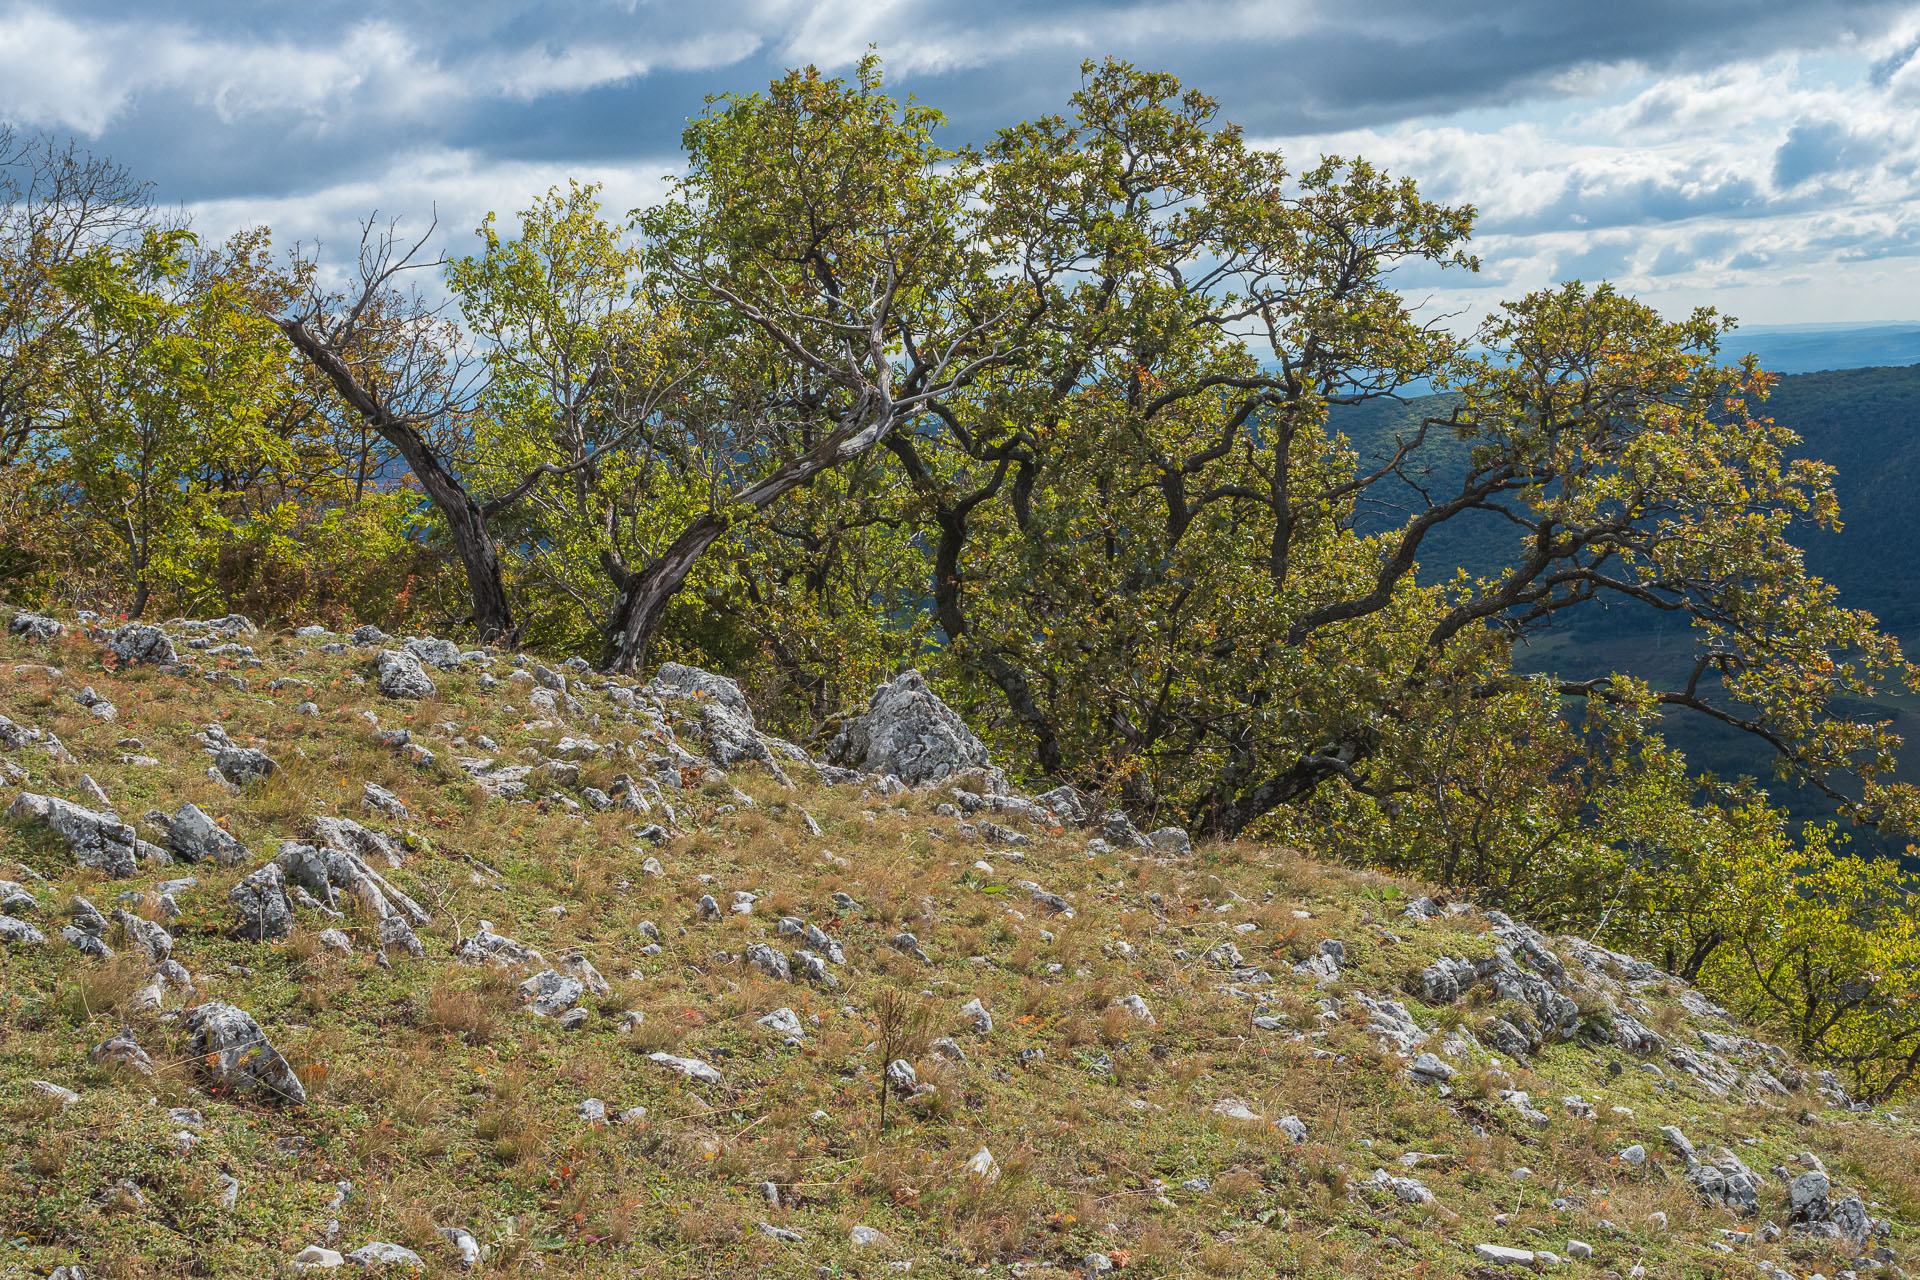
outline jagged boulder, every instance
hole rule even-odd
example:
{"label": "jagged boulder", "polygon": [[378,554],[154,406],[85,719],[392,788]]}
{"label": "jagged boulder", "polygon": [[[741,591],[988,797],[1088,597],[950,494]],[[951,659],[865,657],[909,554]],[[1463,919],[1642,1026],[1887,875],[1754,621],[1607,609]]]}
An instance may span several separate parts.
{"label": "jagged boulder", "polygon": [[363,858],[350,850],[290,842],[283,843],[275,860],[289,881],[313,893],[329,907],[337,908],[339,893],[357,902],[362,911],[377,921],[398,913],[416,926],[430,922],[424,909],[371,868]]}
{"label": "jagged boulder", "polygon": [[249,853],[236,837],[221,827],[195,804],[186,801],[171,817],[156,809],[146,815],[148,821],[165,829],[168,847],[185,862],[194,863],[209,859],[223,867],[238,865],[247,860]]}
{"label": "jagged boulder", "polygon": [[207,620],[195,620],[173,619],[169,624],[177,629],[226,638],[257,634],[259,628],[245,615],[230,614],[219,618]]}
{"label": "jagged boulder", "polygon": [[462,940],[455,952],[456,958],[463,963],[477,966],[487,964],[506,969],[545,964],[540,952],[506,936],[495,933],[491,922],[482,919],[477,933]]}
{"label": "jagged boulder", "polygon": [[10,916],[0,915],[0,943],[17,946],[36,945],[45,941],[45,935],[33,925]]}
{"label": "jagged boulder", "polygon": [[307,1100],[304,1086],[286,1059],[271,1043],[254,1018],[239,1007],[219,1002],[206,1002],[187,1012],[183,1021],[190,1038],[189,1047],[214,1085],[228,1093],[254,1095],[265,1101],[301,1104]]}
{"label": "jagged boulder", "polygon": [[313,843],[356,855],[370,863],[382,863],[390,869],[401,867],[403,860],[401,849],[392,840],[350,819],[321,816],[316,816],[308,821],[306,833]]}
{"label": "jagged boulder", "polygon": [[50,641],[64,632],[64,625],[54,618],[25,611],[14,613],[8,628],[11,633],[31,641]]}
{"label": "jagged boulder", "polygon": [[661,666],[653,682],[652,692],[661,697],[708,700],[733,712],[742,719],[749,730],[755,727],[753,715],[744,695],[736,681],[679,663],[669,662]]}
{"label": "jagged boulder", "polygon": [[278,768],[278,763],[259,749],[230,746],[218,750],[214,756],[214,764],[223,777],[237,785],[242,785],[271,776]]}
{"label": "jagged boulder", "polygon": [[166,851],[139,838],[135,829],[111,814],[95,812],[60,798],[23,792],[10,805],[5,814],[11,820],[45,827],[68,845],[78,865],[99,871],[112,878],[132,877],[140,860],[168,863],[172,860]]}
{"label": "jagged boulder", "polygon": [[417,657],[406,651],[382,650],[376,661],[376,679],[380,692],[390,698],[412,700],[431,698],[437,694],[437,687],[424,671]]}
{"label": "jagged boulder", "polygon": [[866,712],[845,726],[828,747],[829,760],[870,773],[892,774],[910,785],[936,784],[964,770],[990,767],[987,748],[952,709],[934,694],[919,671],[910,669],[877,688]]}
{"label": "jagged boulder", "polygon": [[229,891],[228,899],[235,906],[239,919],[236,930],[239,935],[253,941],[262,941],[285,937],[290,931],[293,917],[282,867],[274,863],[267,863],[249,874]]}
{"label": "jagged boulder", "polygon": [[578,978],[548,968],[524,980],[517,989],[518,999],[528,1012],[545,1017],[559,1016],[573,1007],[585,992],[585,983]]}
{"label": "jagged boulder", "polygon": [[168,665],[174,663],[177,657],[173,640],[165,630],[152,624],[128,623],[118,628],[108,640],[107,647],[121,663],[130,665],[141,664]]}
{"label": "jagged boulder", "polygon": [[402,645],[403,650],[421,663],[443,670],[456,670],[460,665],[461,653],[457,645],[450,641],[432,636],[409,637]]}

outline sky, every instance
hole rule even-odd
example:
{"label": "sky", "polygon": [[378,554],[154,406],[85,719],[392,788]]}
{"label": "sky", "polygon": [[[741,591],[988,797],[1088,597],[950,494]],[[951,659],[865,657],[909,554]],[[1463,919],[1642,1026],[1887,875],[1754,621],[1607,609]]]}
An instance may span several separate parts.
{"label": "sky", "polygon": [[1064,108],[1086,59],[1113,55],[1172,73],[1219,98],[1228,117],[1302,167],[1321,153],[1357,154],[1417,180],[1428,197],[1476,206],[1481,274],[1403,280],[1422,304],[1469,315],[1552,281],[1610,279],[1672,314],[1712,304],[1752,325],[1920,320],[1920,0],[1076,0],[1047,4],[994,0],[425,0],[30,2],[0,0],[0,121],[71,136],[129,166],[210,236],[254,224],[344,255],[369,212],[423,226],[436,212],[451,252],[490,209],[506,215],[568,176],[602,182],[616,211],[653,199],[677,163],[679,133],[709,94],[756,89],[790,65],[845,72],[871,46],[884,58],[889,84],[944,110],[954,140],[982,140],[1003,124]]}

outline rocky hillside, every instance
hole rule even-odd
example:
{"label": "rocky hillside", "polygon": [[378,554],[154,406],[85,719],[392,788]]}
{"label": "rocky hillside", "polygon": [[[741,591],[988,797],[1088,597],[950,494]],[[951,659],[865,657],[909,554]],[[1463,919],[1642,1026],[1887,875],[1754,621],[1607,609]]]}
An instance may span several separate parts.
{"label": "rocky hillside", "polygon": [[37,1277],[266,1276],[288,1272],[627,1276],[833,1275],[1496,1276],[1532,1268],[1620,1276],[1896,1274],[1920,1217],[1920,1140],[1902,1114],[1853,1107],[1836,1081],[1734,1025],[1704,996],[1646,963],[1293,850],[1144,834],[1075,791],[1015,795],[976,737],[911,672],[882,687],[821,758],[761,732],[732,681],[671,663],[644,685],[427,638],[259,633],[243,618],[132,626],[18,615],[0,646],[0,964],[0,1274]]}

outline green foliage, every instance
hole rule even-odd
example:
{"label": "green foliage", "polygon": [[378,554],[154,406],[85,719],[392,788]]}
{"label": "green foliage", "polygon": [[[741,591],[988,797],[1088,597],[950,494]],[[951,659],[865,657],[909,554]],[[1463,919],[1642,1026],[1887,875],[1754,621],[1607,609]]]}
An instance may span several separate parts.
{"label": "green foliage", "polygon": [[[741,675],[768,725],[814,739],[902,663],[921,664],[1034,788],[1068,781],[1206,834],[1307,838],[1649,954],[1881,1092],[1904,1084],[1920,1054],[1910,885],[1895,864],[1843,853],[1836,827],[1793,827],[1753,777],[1723,783],[1681,751],[1682,714],[1763,744],[1773,777],[1819,791],[1834,814],[1903,842],[1920,824],[1920,794],[1898,775],[1899,734],[1874,703],[1920,690],[1897,640],[1826,581],[1803,547],[1840,525],[1834,471],[1810,456],[1755,362],[1722,359],[1728,324],[1709,311],[1672,321],[1608,286],[1570,283],[1511,300],[1464,337],[1423,316],[1396,287],[1395,270],[1474,271],[1471,207],[1445,207],[1358,157],[1320,157],[1298,169],[1243,137],[1206,95],[1120,62],[1091,63],[1067,113],[1010,126],[978,150],[944,146],[935,109],[887,95],[872,57],[847,81],[795,70],[759,93],[718,96],[685,133],[686,161],[663,202],[612,222],[595,187],[571,182],[477,228],[478,251],[444,264],[456,319],[389,286],[400,266],[376,253],[337,356],[344,383],[281,320],[316,289],[312,262],[275,263],[264,228],[209,249],[183,230],[117,222],[55,254],[30,211],[3,222],[0,579],[17,598],[362,619],[448,631],[491,576],[498,610],[483,630],[622,670],[668,655]],[[1652,668],[1588,646],[1514,655],[1603,610],[1608,636],[1660,635],[1670,651]]]}

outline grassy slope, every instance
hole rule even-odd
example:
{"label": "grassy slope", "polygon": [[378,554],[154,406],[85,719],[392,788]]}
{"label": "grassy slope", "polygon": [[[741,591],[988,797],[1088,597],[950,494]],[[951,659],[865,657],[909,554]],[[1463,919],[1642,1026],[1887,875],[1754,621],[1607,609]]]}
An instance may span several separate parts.
{"label": "grassy slope", "polygon": [[[598,693],[582,696],[601,721],[523,728],[522,685],[481,692],[472,673],[440,674],[437,701],[395,704],[354,680],[367,655],[328,657],[260,636],[251,692],[155,670],[107,671],[95,643],[71,637],[38,649],[0,638],[0,712],[59,734],[80,762],[59,766],[32,748],[10,753],[34,789],[80,800],[83,771],[103,784],[123,818],[190,799],[228,822],[256,856],[243,867],[144,868],[132,882],[99,882],[35,834],[0,824],[0,879],[33,867],[47,945],[0,952],[0,1274],[35,1275],[83,1259],[89,1276],[266,1276],[338,1218],[337,1249],[390,1239],[419,1249],[435,1274],[457,1272],[433,1227],[464,1225],[491,1249],[486,1274],[645,1276],[852,1274],[956,1275],[1027,1259],[1041,1276],[1100,1250],[1137,1275],[1474,1275],[1479,1241],[1565,1251],[1570,1236],[1594,1244],[1593,1273],[1645,1265],[1654,1276],[1747,1274],[1765,1257],[1800,1275],[1844,1265],[1831,1248],[1800,1241],[1715,1248],[1735,1219],[1695,1199],[1657,1129],[1677,1123],[1701,1146],[1727,1144],[1759,1171],[1815,1150],[1836,1180],[1894,1218],[1899,1250],[1920,1218],[1920,1143],[1897,1114],[1847,1115],[1807,1095],[1744,1103],[1632,1069],[1609,1075],[1618,1052],[1569,1043],[1504,1069],[1553,1119],[1535,1130],[1496,1098],[1504,1077],[1477,1053],[1450,1100],[1408,1083],[1351,998],[1327,1018],[1316,1002],[1361,990],[1404,1000],[1427,1029],[1479,1024],[1496,1005],[1426,1006],[1401,991],[1434,956],[1488,953],[1478,920],[1403,920],[1414,885],[1247,843],[1204,847],[1179,861],[1085,853],[1085,833],[1036,833],[1023,864],[960,841],[927,794],[894,800],[808,783],[791,794],[753,766],[731,778],[759,804],[735,807],[727,784],[676,796],[683,831],[658,852],[667,874],[643,875],[631,816],[491,801],[452,766],[447,732],[499,738],[504,757],[572,731],[625,741],[637,734]],[[372,921],[348,918],[354,956],[323,952],[311,916],[283,943],[234,941],[225,890],[315,813],[357,817],[362,780],[382,782],[411,805],[414,853],[392,878],[433,912],[425,959],[375,966]],[[309,1106],[275,1110],[204,1094],[165,1013],[125,1014],[114,1006],[145,974],[123,961],[89,962],[58,939],[66,901],[77,891],[108,912],[118,893],[186,873],[198,878],[171,930],[204,999],[229,1000],[252,1012],[310,1085]],[[615,986],[578,1033],[516,1010],[513,975],[451,963],[452,940],[482,919],[553,958],[579,946]],[[838,993],[766,980],[734,958],[786,913],[805,915],[847,943]],[[884,989],[902,989],[922,1016],[910,1055],[938,1093],[875,1124],[875,1005]],[[277,757],[281,773],[238,796],[209,780],[194,733],[212,720]],[[1278,975],[1264,1010],[1228,993],[1202,954],[1227,938]],[[126,1021],[162,1068],[152,1080],[92,1068],[86,1052]],[[1414,1151],[1438,1209],[1365,1193],[1359,1180]],[[373,743],[363,709],[429,743],[440,760],[420,771]],[[1323,990],[1287,970],[1327,937],[1347,944],[1343,977]],[[656,1049],[694,1054],[719,1066],[725,1084],[692,1087],[643,1056]],[[1301,1116],[1310,1141],[1211,1114],[1229,1096],[1267,1117]],[[784,1004],[808,1020],[806,1047],[792,1051],[753,1020]],[[575,1112],[586,1097],[649,1111],[639,1124],[595,1128]],[[756,912],[698,924],[696,900],[757,891]],[[191,1152],[179,1152],[167,1107],[198,1106],[207,1126]],[[1026,878],[1069,898],[1075,918],[1049,920],[1014,882]],[[88,683],[119,706],[117,725],[89,719],[71,696]],[[1649,994],[1658,1030],[1692,1039],[1670,991]],[[958,1008],[978,996],[995,1014],[990,1038],[965,1032]],[[1159,1025],[1143,1028],[1109,1007],[1129,992],[1148,999]],[[307,690],[264,691],[271,676],[310,679],[319,717],[294,714]],[[51,1079],[82,1094],[67,1110],[30,1091],[29,1079]],[[1004,1173],[983,1187],[961,1166],[985,1145]],[[892,1246],[863,1252],[848,1245],[853,1224],[883,1229]],[[969,1062],[949,1065],[925,1049],[940,1034],[961,1040]],[[903,927],[919,935],[931,966],[885,945]],[[123,1177],[142,1188],[144,1207],[95,1195]],[[1784,1186],[1769,1180],[1762,1214],[1783,1223]],[[1597,1120],[1571,1117],[1558,1100],[1577,1093],[1597,1106]],[[626,764],[589,763],[580,782],[603,786]],[[242,1185],[235,1209],[214,1201],[219,1172]],[[116,764],[128,736],[160,766]],[[1654,1154],[1641,1170],[1613,1158],[1634,1141]],[[1255,1011],[1277,1014],[1302,1035],[1252,1027]],[[659,925],[664,950],[642,958],[644,920]],[[762,1235],[763,1222],[803,1233],[797,1244]],[[638,1034],[617,1032],[626,1009],[646,1014]],[[327,1209],[341,1179],[355,1184],[342,1210]],[[768,1209],[758,1187],[779,1184],[783,1207]],[[796,801],[825,829],[809,837]]]}

